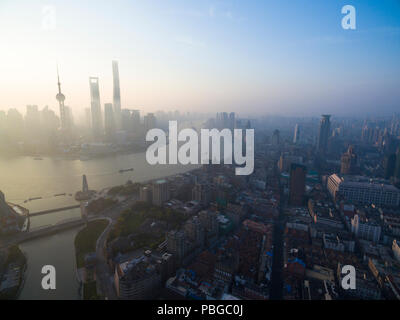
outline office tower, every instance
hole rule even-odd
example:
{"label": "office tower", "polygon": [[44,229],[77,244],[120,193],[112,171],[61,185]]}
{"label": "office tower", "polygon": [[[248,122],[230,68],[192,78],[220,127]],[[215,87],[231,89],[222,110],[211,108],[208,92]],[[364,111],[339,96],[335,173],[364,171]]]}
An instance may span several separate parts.
{"label": "office tower", "polygon": [[58,93],[56,96],[56,98],[59,103],[60,116],[61,130],[64,131],[64,132],[69,130],[70,129],[64,104],[65,99],[65,95],[61,92],[61,85],[59,75],[58,67],[57,66],[58,89]]}
{"label": "office tower", "polygon": [[114,61],[112,62],[113,76],[113,96],[114,112],[114,116],[117,130],[121,130],[121,106],[120,87],[118,62]]}
{"label": "office tower", "polygon": [[276,129],[277,130],[274,130],[272,137],[272,145],[277,146],[280,144],[280,131]]}
{"label": "office tower", "polygon": [[340,173],[344,175],[349,175],[358,173],[357,172],[357,156],[354,152],[354,148],[350,145],[348,148],[347,152],[342,155],[341,158],[341,168]]}
{"label": "office tower", "polygon": [[289,197],[289,201],[291,205],[297,206],[301,206],[303,204],[305,192],[306,169],[305,165],[295,164],[291,164],[290,175]]}
{"label": "office tower", "polygon": [[298,124],[296,124],[294,132],[294,137],[293,142],[294,144],[298,144],[300,140],[300,128]]}
{"label": "office tower", "polygon": [[144,117],[144,125],[145,133],[147,133],[147,131],[156,127],[156,118],[153,113],[149,113],[145,116]]}
{"label": "office tower", "polygon": [[384,166],[384,177],[385,179],[389,179],[394,176],[395,172],[396,164],[396,154],[394,153],[390,153],[392,154],[387,154],[384,159],[383,168]]}
{"label": "office tower", "polygon": [[317,151],[321,154],[325,154],[326,152],[327,146],[330,130],[330,119],[331,115],[322,115],[320,122],[319,132],[318,136],[317,147]]}
{"label": "office tower", "polygon": [[104,106],[104,110],[105,128],[105,135],[108,142],[109,142],[113,141],[116,127],[114,115],[113,106],[111,103],[106,103]]}
{"label": "office tower", "polygon": [[168,182],[166,180],[162,179],[157,181],[153,183],[153,204],[159,206],[160,206],[165,202],[169,200],[170,195]]}
{"label": "office tower", "polygon": [[89,79],[91,99],[91,106],[92,124],[92,128],[93,136],[95,140],[99,140],[103,134],[102,113],[100,101],[99,84],[99,79],[96,77],[90,77]]}

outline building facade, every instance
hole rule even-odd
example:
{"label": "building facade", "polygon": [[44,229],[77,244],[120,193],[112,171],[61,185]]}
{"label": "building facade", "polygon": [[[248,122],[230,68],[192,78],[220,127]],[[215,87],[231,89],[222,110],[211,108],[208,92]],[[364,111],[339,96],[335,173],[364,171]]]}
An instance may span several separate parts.
{"label": "building facade", "polygon": [[290,175],[289,196],[289,200],[290,204],[295,206],[299,206],[303,205],[305,192],[306,168],[304,165],[296,164],[291,164]]}
{"label": "building facade", "polygon": [[91,106],[92,126],[92,130],[93,136],[95,140],[99,140],[103,133],[103,125],[101,105],[100,100],[99,83],[99,79],[96,77],[90,77],[89,79],[91,99]]}
{"label": "building facade", "polygon": [[317,151],[321,154],[325,154],[327,149],[328,140],[330,132],[330,115],[322,115],[320,122],[318,137],[317,146]]}
{"label": "building facade", "polygon": [[364,177],[354,176],[355,177],[346,176],[342,177],[334,173],[333,175],[329,176],[327,182],[327,187],[329,192],[334,199],[342,198],[348,201],[360,204],[371,204],[389,206],[398,206],[400,202],[400,190],[386,181],[382,180],[378,180],[368,179]]}
{"label": "building facade", "polygon": [[157,206],[161,206],[162,204],[170,199],[170,195],[168,182],[166,180],[162,179],[157,181],[153,183],[153,187],[152,200],[153,204]]}

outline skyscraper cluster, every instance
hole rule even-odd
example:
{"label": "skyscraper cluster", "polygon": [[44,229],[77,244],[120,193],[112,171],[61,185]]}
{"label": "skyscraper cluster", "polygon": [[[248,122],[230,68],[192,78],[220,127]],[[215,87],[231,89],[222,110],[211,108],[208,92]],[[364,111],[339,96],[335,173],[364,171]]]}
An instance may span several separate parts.
{"label": "skyscraper cluster", "polygon": [[[117,61],[112,61],[113,83],[113,103],[104,103],[104,123],[103,120],[103,115],[100,98],[99,79],[98,77],[90,77],[89,80],[91,103],[90,113],[93,138],[96,141],[102,141],[104,136],[104,140],[108,142],[113,142],[117,131],[122,129],[121,97],[120,92],[120,85],[118,63]],[[89,111],[87,111],[87,118],[89,115]]]}
{"label": "skyscraper cluster", "polygon": [[26,105],[26,113],[24,117],[17,109],[9,109],[8,112],[0,111],[0,148],[3,147],[8,151],[16,151],[23,148],[30,152],[38,147],[47,148],[55,143],[55,138],[61,122],[55,112],[51,110],[46,106],[41,110],[39,109],[37,105]]}
{"label": "skyscraper cluster", "polygon": [[143,135],[148,130],[156,127],[156,117],[152,112],[144,116],[143,125],[141,124],[140,111],[132,109],[121,108],[121,101],[120,84],[118,62],[113,60],[112,64],[113,80],[113,103],[104,103],[104,112],[103,112],[100,101],[99,78],[95,77],[90,77],[89,80],[91,100],[91,109],[86,111],[86,118],[91,120],[91,124],[93,140],[97,142],[101,142],[104,141],[110,143],[117,142],[121,136],[123,141],[125,136],[136,137]]}
{"label": "skyscraper cluster", "polygon": [[229,113],[229,114],[226,112],[220,112],[222,113],[217,113],[215,123],[215,125],[217,129],[222,129],[227,128],[232,130],[236,127],[236,123],[235,114],[234,112]]}

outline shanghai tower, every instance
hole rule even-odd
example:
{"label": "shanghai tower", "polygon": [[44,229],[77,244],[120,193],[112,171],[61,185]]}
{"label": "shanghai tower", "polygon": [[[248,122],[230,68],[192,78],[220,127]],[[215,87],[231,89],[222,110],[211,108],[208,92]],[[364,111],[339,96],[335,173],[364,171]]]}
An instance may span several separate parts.
{"label": "shanghai tower", "polygon": [[121,130],[121,105],[120,90],[119,71],[118,66],[118,62],[116,61],[112,61],[113,77],[113,100],[114,110],[115,122],[117,130]]}

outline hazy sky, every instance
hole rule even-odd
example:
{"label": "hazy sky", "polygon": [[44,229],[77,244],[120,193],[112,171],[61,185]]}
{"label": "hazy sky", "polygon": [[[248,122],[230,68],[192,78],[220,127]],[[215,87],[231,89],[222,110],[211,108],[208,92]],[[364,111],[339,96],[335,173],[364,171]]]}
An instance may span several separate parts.
{"label": "hazy sky", "polygon": [[[400,0],[394,0],[328,0],[198,1],[181,0],[135,1],[131,0],[77,1],[0,0],[0,110],[16,107],[24,111],[27,104],[48,105],[57,111],[56,65],[58,61],[66,105],[70,105],[75,113],[90,105],[88,76],[99,76],[101,103],[112,102],[112,77],[111,60],[119,60],[121,86],[122,108],[139,108],[145,111],[178,109],[188,111],[235,111],[241,114],[256,113],[284,113],[290,115],[304,115],[325,113],[339,114],[390,113],[399,109],[400,93]],[[354,5],[357,11],[357,30],[344,30],[341,26],[341,7],[347,4]],[[55,9],[55,27],[51,26],[48,5]]]}

